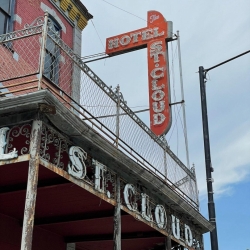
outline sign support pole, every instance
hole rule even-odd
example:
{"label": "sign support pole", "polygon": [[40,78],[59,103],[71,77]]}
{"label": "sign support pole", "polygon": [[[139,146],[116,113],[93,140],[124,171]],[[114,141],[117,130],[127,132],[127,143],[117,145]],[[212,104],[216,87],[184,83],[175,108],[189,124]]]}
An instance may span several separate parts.
{"label": "sign support pole", "polygon": [[178,52],[179,62],[180,80],[181,89],[182,103],[182,109],[183,117],[184,135],[185,143],[186,153],[187,167],[190,169],[189,157],[188,146],[187,127],[186,122],[185,102],[184,104],[185,97],[184,99],[183,77],[182,70],[181,53],[180,42],[180,38],[179,31],[177,31],[177,36]]}

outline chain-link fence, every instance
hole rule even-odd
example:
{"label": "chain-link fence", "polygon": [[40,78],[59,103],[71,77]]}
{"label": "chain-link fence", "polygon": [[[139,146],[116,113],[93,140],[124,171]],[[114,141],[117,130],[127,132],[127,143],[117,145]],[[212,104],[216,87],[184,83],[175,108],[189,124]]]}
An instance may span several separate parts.
{"label": "chain-link fence", "polygon": [[10,95],[17,95],[24,94],[41,89],[47,88],[74,113],[91,126],[116,147],[139,164],[153,173],[163,180],[177,193],[183,197],[196,208],[198,208],[198,198],[197,194],[195,173],[186,167],[169,148],[166,143],[164,137],[160,138],[153,134],[149,128],[136,116],[123,100],[122,96],[118,88],[114,91],[106,85],[81,59],[72,49],[61,40],[58,34],[46,17],[44,22],[36,22],[35,25],[27,27],[22,31],[17,31],[9,35],[0,36],[0,97],[7,97]]}
{"label": "chain-link fence", "polygon": [[40,57],[42,36],[43,18],[38,18],[36,21],[34,26],[30,26],[26,25],[24,29],[7,34],[0,35],[0,97],[7,97],[13,95],[21,95],[26,94],[33,91],[38,88],[37,84],[40,62]]}

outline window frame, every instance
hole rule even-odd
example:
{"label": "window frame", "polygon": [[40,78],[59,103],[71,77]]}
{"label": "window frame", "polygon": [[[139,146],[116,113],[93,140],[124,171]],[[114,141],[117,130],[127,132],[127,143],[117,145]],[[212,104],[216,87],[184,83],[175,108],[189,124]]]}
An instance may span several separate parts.
{"label": "window frame", "polygon": [[[44,68],[43,75],[48,79],[54,83],[54,84],[59,85],[59,58],[60,54],[59,50],[59,46],[56,45],[49,36],[49,35],[47,35],[45,49]],[[62,28],[60,24],[52,17],[54,16],[49,15],[49,21],[53,24],[55,32],[57,32],[59,37],[61,37],[61,32]],[[50,35],[52,35],[50,36],[57,35],[52,33],[54,31],[52,31]],[[52,45],[52,49],[49,48],[50,43]],[[48,34],[49,34],[49,30],[48,29]],[[46,71],[46,70],[48,70],[47,74]],[[54,46],[54,50],[53,48]],[[47,68],[46,66],[47,64]]]}
{"label": "window frame", "polygon": [[[1,7],[1,3],[0,6],[0,14],[2,13],[3,16],[5,16],[5,22],[4,20],[3,24],[0,24],[1,25],[3,25],[3,33],[0,33],[0,35],[2,35],[13,31],[13,26],[14,14],[15,4],[16,0],[8,0],[9,2],[9,12],[7,12]],[[5,0],[0,0],[1,1],[7,1]]]}

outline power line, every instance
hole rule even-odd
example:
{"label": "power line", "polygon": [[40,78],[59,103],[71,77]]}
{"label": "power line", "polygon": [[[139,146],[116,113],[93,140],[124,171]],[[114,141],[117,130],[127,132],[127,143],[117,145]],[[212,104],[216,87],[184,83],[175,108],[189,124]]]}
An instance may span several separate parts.
{"label": "power line", "polygon": [[91,21],[92,25],[93,25],[96,32],[102,45],[105,51],[105,48],[100,37],[98,32],[92,20]]}
{"label": "power line", "polygon": [[[149,22],[143,18],[140,17],[126,10],[115,5],[110,3],[105,0],[101,0],[104,2],[118,9],[131,15],[140,19],[144,21],[148,24]],[[172,32],[171,31],[172,35],[176,35]]]}
{"label": "power line", "polygon": [[127,13],[136,17],[142,20],[148,22],[146,20],[134,14],[119,7],[108,2],[104,0],[101,0],[112,6]]}

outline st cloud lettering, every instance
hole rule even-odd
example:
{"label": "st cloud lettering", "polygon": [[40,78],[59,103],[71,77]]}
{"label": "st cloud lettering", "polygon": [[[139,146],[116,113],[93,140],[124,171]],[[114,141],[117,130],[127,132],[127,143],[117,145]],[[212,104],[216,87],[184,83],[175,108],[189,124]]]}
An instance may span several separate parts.
{"label": "st cloud lettering", "polygon": [[[124,188],[123,195],[126,207],[131,211],[135,212],[140,213],[141,217],[145,219],[146,221],[153,222],[155,217],[155,223],[159,229],[166,229],[167,223],[167,215],[165,207],[161,204],[157,204],[154,209],[154,217],[151,212],[150,197],[145,193],[141,193],[141,204],[138,204],[135,199],[136,194],[136,190],[133,184],[127,183]],[[81,148],[76,146],[72,146],[69,150],[69,156],[70,162],[68,165],[68,173],[74,177],[78,179],[83,179],[86,175],[86,167],[84,162],[87,158],[87,153]],[[104,186],[105,172],[107,171],[107,167],[95,160],[92,160],[95,168],[94,183],[95,183],[94,188],[96,191],[103,193],[105,192]],[[182,229],[180,226],[180,221],[175,215],[171,215],[171,221],[172,233],[174,237],[178,240],[180,239],[180,233]],[[188,225],[184,224],[184,235],[186,244],[191,247],[193,244],[193,237],[191,229]],[[110,194],[107,190],[107,197],[110,198]],[[140,205],[140,210],[139,212],[138,205]]]}

